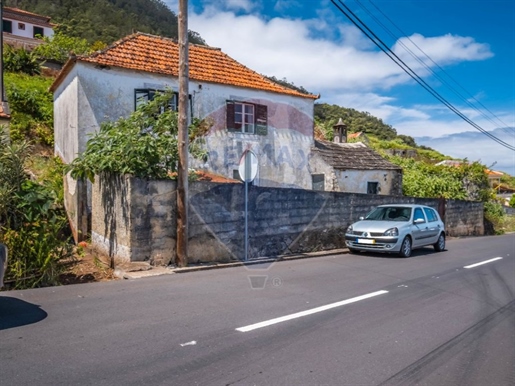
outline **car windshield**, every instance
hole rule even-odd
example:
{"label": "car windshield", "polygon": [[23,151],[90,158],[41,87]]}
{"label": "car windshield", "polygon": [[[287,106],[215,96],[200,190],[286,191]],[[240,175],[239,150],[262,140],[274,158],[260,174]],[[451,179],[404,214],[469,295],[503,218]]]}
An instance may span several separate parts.
{"label": "car windshield", "polygon": [[365,218],[365,220],[395,221],[409,221],[411,217],[411,208],[403,207],[397,207],[391,206],[393,207],[378,207],[371,211]]}

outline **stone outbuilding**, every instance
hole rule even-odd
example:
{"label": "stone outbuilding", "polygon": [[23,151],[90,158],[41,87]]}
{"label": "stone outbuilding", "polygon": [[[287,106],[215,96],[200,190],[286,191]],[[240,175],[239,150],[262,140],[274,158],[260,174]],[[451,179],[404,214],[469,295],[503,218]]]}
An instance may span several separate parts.
{"label": "stone outbuilding", "polygon": [[318,190],[387,195],[402,196],[402,168],[386,160],[379,154],[361,142],[353,143],[338,143],[316,140],[312,150],[310,163],[313,180],[313,189]]}

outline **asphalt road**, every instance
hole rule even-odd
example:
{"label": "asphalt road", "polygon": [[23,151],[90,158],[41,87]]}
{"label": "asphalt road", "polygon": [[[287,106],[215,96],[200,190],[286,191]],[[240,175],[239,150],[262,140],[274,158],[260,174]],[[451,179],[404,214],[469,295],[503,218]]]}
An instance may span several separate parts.
{"label": "asphalt road", "polygon": [[269,266],[241,267],[130,280],[0,293],[0,385],[396,385],[515,385],[515,235],[448,240],[446,252],[434,253],[431,248],[415,251],[410,259],[368,254],[355,255],[345,254],[275,263]]}

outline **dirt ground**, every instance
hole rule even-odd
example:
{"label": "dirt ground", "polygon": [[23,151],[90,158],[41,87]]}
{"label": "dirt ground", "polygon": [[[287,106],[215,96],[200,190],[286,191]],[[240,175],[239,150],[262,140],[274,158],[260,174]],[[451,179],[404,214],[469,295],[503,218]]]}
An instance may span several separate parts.
{"label": "dirt ground", "polygon": [[118,280],[118,278],[114,276],[113,271],[109,266],[109,260],[107,257],[99,255],[89,247],[81,248],[73,260],[66,263],[66,267],[63,273],[60,275],[59,280],[63,285],[87,283],[114,280]]}

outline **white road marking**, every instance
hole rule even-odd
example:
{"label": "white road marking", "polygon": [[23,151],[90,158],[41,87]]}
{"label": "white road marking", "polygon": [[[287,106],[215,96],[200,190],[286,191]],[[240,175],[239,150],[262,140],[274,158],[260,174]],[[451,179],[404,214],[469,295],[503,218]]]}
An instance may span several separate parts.
{"label": "white road marking", "polygon": [[185,347],[183,346],[195,345],[198,343],[195,341],[191,341],[189,342],[180,344],[180,346]]}
{"label": "white road marking", "polygon": [[481,262],[474,264],[466,266],[464,266],[465,269],[469,269],[472,268],[485,264],[498,260],[502,259],[502,257],[497,257],[495,258]]}
{"label": "white road marking", "polygon": [[308,310],[272,319],[265,321],[242,327],[235,329],[241,332],[246,332],[290,320],[313,314],[331,309],[373,297],[387,293],[389,291],[382,290],[380,291],[374,292],[338,302],[322,306]]}

